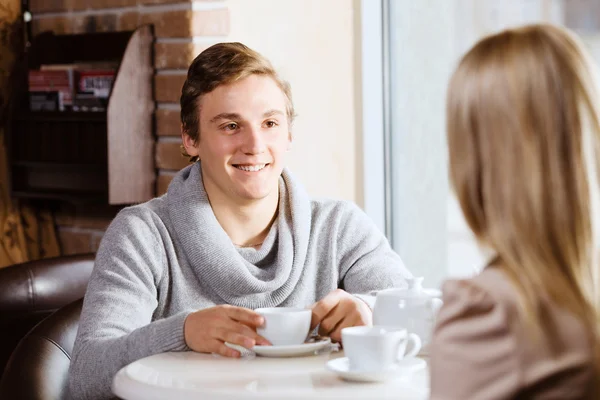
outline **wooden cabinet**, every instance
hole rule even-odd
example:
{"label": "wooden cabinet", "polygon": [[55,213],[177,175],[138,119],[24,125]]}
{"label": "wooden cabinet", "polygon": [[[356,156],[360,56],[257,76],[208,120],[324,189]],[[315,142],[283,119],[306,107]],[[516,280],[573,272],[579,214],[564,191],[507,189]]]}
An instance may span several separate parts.
{"label": "wooden cabinet", "polygon": [[27,98],[26,73],[20,74],[20,81],[24,83],[13,115],[8,139],[11,192],[13,197],[20,197],[114,204],[131,204],[150,200],[155,194],[156,169],[154,163],[154,149],[153,116],[155,105],[153,98],[153,75],[152,56],[153,34],[150,26],[143,26],[134,31],[69,35],[40,34],[33,41],[27,56],[28,69],[37,69],[41,65],[86,62],[118,61],[118,69],[109,97],[106,111],[96,112],[68,111],[30,111]]}

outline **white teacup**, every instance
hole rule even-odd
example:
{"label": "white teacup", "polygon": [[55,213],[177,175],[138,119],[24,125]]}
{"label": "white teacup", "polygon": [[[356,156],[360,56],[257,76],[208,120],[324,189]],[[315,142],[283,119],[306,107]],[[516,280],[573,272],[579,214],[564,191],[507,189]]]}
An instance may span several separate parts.
{"label": "white teacup", "polygon": [[362,327],[351,327],[342,329],[342,342],[345,354],[349,361],[350,369],[360,371],[374,371],[387,370],[404,358],[414,357],[421,350],[421,341],[418,335],[411,333],[409,334],[406,329],[393,327],[379,326],[368,327],[363,325]]}
{"label": "white teacup", "polygon": [[274,345],[278,346],[291,345],[296,345],[304,343],[309,333],[311,321],[312,313],[310,309],[283,307],[277,307],[273,308],[261,308],[253,310],[264,317],[264,324],[257,329],[257,333],[267,339]]}

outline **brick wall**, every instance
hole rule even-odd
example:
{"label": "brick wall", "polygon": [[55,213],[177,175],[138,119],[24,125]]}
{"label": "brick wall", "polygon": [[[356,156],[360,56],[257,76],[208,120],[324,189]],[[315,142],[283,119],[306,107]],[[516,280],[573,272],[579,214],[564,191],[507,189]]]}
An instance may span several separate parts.
{"label": "brick wall", "polygon": [[[188,65],[199,52],[216,42],[223,41],[229,32],[229,11],[226,1],[136,0],[30,0],[30,9],[33,15],[32,28],[33,34],[48,30],[58,33],[102,32],[120,30],[131,30],[142,24],[153,24],[155,28],[155,100],[157,104],[156,115],[156,138],[157,193],[162,195],[175,172],[188,163],[179,153],[180,129],[178,100]],[[89,207],[61,204],[56,217],[63,254],[74,254],[96,250],[104,231],[119,208],[115,207]]]}

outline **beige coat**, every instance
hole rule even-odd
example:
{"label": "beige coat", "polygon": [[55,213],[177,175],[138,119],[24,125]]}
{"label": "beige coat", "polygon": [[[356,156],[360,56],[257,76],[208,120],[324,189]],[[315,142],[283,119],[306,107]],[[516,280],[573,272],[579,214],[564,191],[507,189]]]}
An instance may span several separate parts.
{"label": "beige coat", "polygon": [[517,306],[517,291],[504,273],[493,267],[488,267],[478,276],[469,280],[455,280],[444,283],[444,304],[439,314],[431,345],[431,399],[440,400],[551,399],[592,399],[590,386],[594,378],[591,351],[591,343],[582,324],[569,313],[557,308],[546,301],[543,306],[558,333],[557,349],[554,355],[548,342],[530,336],[520,317]]}

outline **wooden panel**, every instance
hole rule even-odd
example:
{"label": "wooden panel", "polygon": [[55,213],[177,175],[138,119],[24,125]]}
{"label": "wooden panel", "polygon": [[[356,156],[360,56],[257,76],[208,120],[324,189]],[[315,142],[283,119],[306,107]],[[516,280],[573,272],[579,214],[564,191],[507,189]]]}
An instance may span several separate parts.
{"label": "wooden panel", "polygon": [[155,195],[155,171],[153,155],[154,145],[154,137],[152,133],[154,105],[152,91],[153,72],[151,56],[153,36],[150,26],[142,26],[133,34],[128,44],[115,81],[108,106],[108,144],[109,204],[128,204],[146,201]]}

